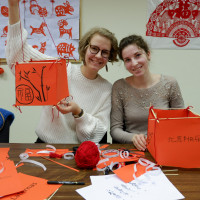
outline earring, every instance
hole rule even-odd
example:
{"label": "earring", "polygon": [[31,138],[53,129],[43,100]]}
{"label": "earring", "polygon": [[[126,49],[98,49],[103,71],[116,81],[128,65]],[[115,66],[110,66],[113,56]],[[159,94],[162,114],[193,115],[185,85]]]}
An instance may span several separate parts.
{"label": "earring", "polygon": [[106,67],[106,72],[108,72],[108,68],[107,63],[105,67]]}

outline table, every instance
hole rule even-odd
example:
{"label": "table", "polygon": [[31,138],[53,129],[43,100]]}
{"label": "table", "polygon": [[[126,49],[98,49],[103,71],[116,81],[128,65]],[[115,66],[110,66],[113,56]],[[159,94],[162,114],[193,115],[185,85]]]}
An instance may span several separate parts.
{"label": "table", "polygon": [[[103,175],[103,172],[99,172],[95,170],[87,170],[89,169],[80,170],[80,172],[76,172],[74,171],[47,160],[40,157],[34,157],[34,160],[38,161],[42,163],[47,167],[47,171],[44,172],[42,168],[33,166],[35,165],[27,163],[17,169],[18,172],[20,172],[49,180],[75,181],[81,181],[85,182],[85,186],[91,185],[90,178],[91,175]],[[200,169],[183,169],[179,168],[178,171],[172,172],[164,172],[170,174],[179,174],[177,175],[167,175],[168,178],[175,186],[185,197],[186,200],[200,200]],[[24,152],[26,148],[35,149],[46,149],[46,144],[26,144],[22,143],[18,144],[12,143],[1,143],[0,148],[10,147],[9,155],[10,159],[14,161],[15,163],[19,162],[19,154]],[[84,199],[74,190],[84,187],[80,185],[62,185],[59,189],[51,199],[52,200],[80,200]],[[78,169],[76,165],[75,160],[71,160],[57,159],[56,161],[77,169]],[[122,147],[130,149],[134,147],[129,144],[110,144],[107,149],[117,149]],[[78,145],[66,144],[52,144],[58,149],[68,149],[72,150],[73,147]],[[148,151],[144,154],[146,158],[153,161],[153,159]],[[175,169],[175,167],[162,167],[162,171],[163,170]]]}

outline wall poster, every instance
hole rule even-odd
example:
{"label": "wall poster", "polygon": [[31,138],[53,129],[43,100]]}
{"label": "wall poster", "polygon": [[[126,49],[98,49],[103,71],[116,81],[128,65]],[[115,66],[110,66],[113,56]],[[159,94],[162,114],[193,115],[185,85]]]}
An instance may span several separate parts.
{"label": "wall poster", "polygon": [[[66,57],[75,60],[79,60],[78,48],[79,42],[79,32],[80,10],[80,0],[20,0],[20,18],[25,28],[28,32],[28,42],[32,47],[37,49],[41,52],[54,57]],[[8,4],[7,0],[0,0],[0,21],[1,19],[0,28],[0,58],[5,58],[5,48],[8,29]]]}
{"label": "wall poster", "polygon": [[148,18],[146,26],[146,33],[147,39],[151,47],[152,48],[156,48],[191,49],[200,49],[200,0],[148,0]]}

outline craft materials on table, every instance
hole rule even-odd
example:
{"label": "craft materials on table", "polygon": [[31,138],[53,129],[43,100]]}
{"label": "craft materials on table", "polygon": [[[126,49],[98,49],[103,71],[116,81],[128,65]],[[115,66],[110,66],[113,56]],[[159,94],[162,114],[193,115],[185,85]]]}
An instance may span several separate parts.
{"label": "craft materials on table", "polygon": [[[97,164],[96,170],[101,171],[107,171],[105,170],[113,171],[116,175],[111,175],[95,176],[91,178],[92,185],[76,190],[84,199],[91,200],[95,199],[98,200],[106,199],[113,200],[133,200],[152,200],[166,200],[183,199],[184,197],[171,183],[166,177],[158,166],[154,163],[144,158],[144,152],[137,152],[131,151],[127,149],[107,149],[102,150],[99,147],[100,153],[100,160]],[[115,165],[117,169],[114,170]]]}
{"label": "craft materials on table", "polygon": [[[18,173],[18,180],[20,180],[23,185],[23,191],[20,193],[9,195],[5,197],[2,198],[2,200],[11,200],[15,199],[20,200],[43,200],[48,198],[59,189],[62,185],[51,185],[47,184],[47,180],[45,179],[32,176],[21,173]],[[17,185],[15,185],[13,186],[17,187]],[[9,185],[8,188],[10,187]],[[42,187],[42,191],[41,189]]]}
{"label": "craft materials on table", "polygon": [[[38,165],[44,169],[45,172],[46,168],[43,164],[33,160],[28,160],[26,159],[30,156],[34,157],[35,155],[36,157],[38,156],[42,158],[50,161],[67,168],[73,170],[77,172],[79,172],[80,171],[76,169],[58,162],[54,160],[50,159],[44,156],[47,156],[55,158],[63,158],[69,160],[73,159],[74,158],[74,154],[67,149],[56,149],[54,146],[50,145],[46,145],[47,149],[26,149],[25,153],[20,154],[21,161],[17,164],[18,165],[19,163],[28,162]],[[59,152],[59,154],[55,153],[58,152]]]}
{"label": "craft materials on table", "polygon": [[[68,149],[57,149],[51,145],[46,145],[46,149],[28,149],[23,153],[19,155],[20,160],[15,166],[13,162],[9,160],[9,156],[8,154],[9,148],[1,148],[0,159],[1,163],[0,170],[0,178],[5,180],[0,182],[0,197],[3,197],[2,200],[10,200],[16,197],[16,195],[18,200],[30,199],[29,200],[33,199],[42,200],[47,198],[51,195],[55,193],[61,185],[61,184],[48,184],[46,179],[39,178],[27,175],[21,173],[17,173],[16,169],[20,164],[25,163],[30,163],[42,167],[45,172],[46,168],[41,162],[35,161],[33,157],[41,157],[46,159],[50,161],[68,168],[77,172],[79,172],[79,170],[73,168],[63,164],[55,161],[44,156],[51,156],[55,158],[63,158],[69,160],[74,159],[74,154]],[[79,185],[84,183],[82,182],[63,182],[62,184],[75,184]],[[42,192],[40,191],[41,187],[43,188]],[[12,185],[9,184],[12,182]],[[29,158],[32,157],[32,159]]]}
{"label": "craft materials on table", "polygon": [[[39,156],[50,161],[77,172],[80,172],[80,170],[70,167],[59,162],[60,159],[65,159],[70,160],[75,158],[76,163],[78,168],[77,160],[78,158],[78,162],[87,162],[79,168],[91,169],[101,171],[108,175],[111,172],[116,173],[111,175],[93,176],[91,178],[92,185],[76,190],[84,198],[88,200],[93,199],[103,199],[101,198],[112,200],[119,199],[130,200],[134,199],[135,200],[146,199],[151,200],[160,200],[160,194],[163,200],[183,199],[183,196],[169,181],[158,166],[154,163],[144,158],[144,152],[139,152],[134,149],[127,149],[123,148],[117,149],[109,149],[109,145],[105,145],[101,146],[90,141],[85,141],[77,148],[75,152],[72,152],[68,149],[57,149],[51,145],[46,145],[46,149],[27,149],[24,153],[20,154],[21,163],[26,162],[27,159],[31,159],[28,156],[32,157],[31,163],[38,164],[38,161],[33,162],[35,157]],[[55,192],[63,185],[84,185],[85,183],[81,181],[70,181],[51,179],[53,180],[48,180],[30,176],[16,172],[17,177],[15,181],[21,182],[23,186],[16,189],[20,192],[21,190],[19,200],[26,199],[32,199],[34,193],[42,187],[46,188],[42,194],[47,198]],[[0,161],[4,161],[4,165],[8,165],[9,162],[8,157],[8,149],[2,147],[2,152],[0,159]],[[13,191],[9,190],[10,193],[9,198],[5,197],[1,200],[10,200],[15,195]],[[33,184],[30,190],[25,189],[33,183],[38,182],[39,187]],[[0,168],[0,177],[3,173],[4,167],[3,164]],[[48,158],[51,154],[52,159]],[[37,200],[42,199],[39,196]],[[0,194],[2,197],[5,193]],[[93,162],[90,162],[92,158]],[[15,165],[14,167],[16,171]]]}
{"label": "craft materials on table", "polygon": [[70,185],[85,185],[85,183],[83,182],[69,181],[47,181],[47,184],[57,184]]}
{"label": "craft materials on table", "polygon": [[97,164],[100,158],[99,150],[97,146],[94,142],[88,141],[86,141],[82,143],[76,151],[75,158],[76,163],[79,168],[87,169],[91,169],[95,167],[96,167]]}
{"label": "craft materials on table", "polygon": [[19,174],[18,174],[15,166],[13,161],[9,160],[5,160],[1,162],[0,177],[0,197],[2,197],[16,193],[21,192],[23,192],[24,188],[22,181],[20,179]]}
{"label": "craft materials on table", "polygon": [[[44,179],[19,173],[17,172],[16,167],[14,164],[14,162],[9,159],[8,151],[11,150],[8,148],[0,148],[0,198],[3,200],[10,200],[15,199],[22,200],[26,199],[31,200],[43,200],[47,198],[51,195],[56,192],[61,185],[48,185],[46,179]],[[25,154],[21,154],[24,156],[23,158],[27,159]],[[43,188],[43,190],[42,191],[39,189]]]}
{"label": "craft materials on table", "polygon": [[151,171],[142,175],[135,180],[128,183],[123,182],[116,174],[109,175],[95,176],[90,176],[92,185],[76,190],[84,199],[89,200],[94,200],[92,199],[99,200],[105,199],[114,200],[142,200],[167,200],[184,199],[184,197],[173,185],[161,171],[158,173],[154,171]]}

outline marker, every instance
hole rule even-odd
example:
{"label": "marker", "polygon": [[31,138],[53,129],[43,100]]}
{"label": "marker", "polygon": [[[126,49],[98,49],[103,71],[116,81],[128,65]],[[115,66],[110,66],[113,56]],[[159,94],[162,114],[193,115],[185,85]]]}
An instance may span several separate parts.
{"label": "marker", "polygon": [[70,185],[83,185],[86,183],[82,182],[68,181],[47,181],[47,184],[57,184]]}

